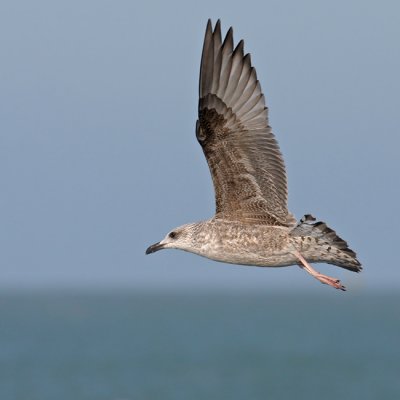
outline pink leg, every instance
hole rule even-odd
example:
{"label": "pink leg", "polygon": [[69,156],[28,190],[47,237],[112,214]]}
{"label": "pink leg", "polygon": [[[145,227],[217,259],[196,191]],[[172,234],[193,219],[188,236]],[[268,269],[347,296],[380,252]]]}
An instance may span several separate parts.
{"label": "pink leg", "polygon": [[340,280],[324,275],[320,273],[311,267],[311,266],[298,251],[294,251],[293,254],[298,258],[301,263],[300,267],[302,268],[315,278],[321,282],[321,283],[329,285],[337,289],[343,290],[344,291],[346,290],[344,286],[340,283]]}

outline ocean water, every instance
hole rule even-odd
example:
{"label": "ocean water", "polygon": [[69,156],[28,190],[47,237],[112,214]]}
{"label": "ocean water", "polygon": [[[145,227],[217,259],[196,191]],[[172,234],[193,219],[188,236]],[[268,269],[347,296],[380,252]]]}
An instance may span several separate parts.
{"label": "ocean water", "polygon": [[331,291],[327,288],[326,295],[245,293],[74,293],[60,293],[0,294],[0,400],[78,400],[82,399],[111,400],[129,400],[278,399],[400,399],[400,294],[355,294]]}

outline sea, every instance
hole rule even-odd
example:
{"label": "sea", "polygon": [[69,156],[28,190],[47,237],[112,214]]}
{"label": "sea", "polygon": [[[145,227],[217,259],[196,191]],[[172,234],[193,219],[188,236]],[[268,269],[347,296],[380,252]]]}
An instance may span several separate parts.
{"label": "sea", "polygon": [[317,295],[308,292],[288,293],[193,291],[72,291],[0,292],[0,400],[195,400],[334,399],[400,399],[400,293],[344,293],[326,288]]}

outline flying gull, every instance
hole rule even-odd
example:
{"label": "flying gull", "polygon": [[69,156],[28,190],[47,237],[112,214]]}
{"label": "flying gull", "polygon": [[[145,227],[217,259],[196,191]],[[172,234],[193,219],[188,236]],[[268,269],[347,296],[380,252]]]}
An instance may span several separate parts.
{"label": "flying gull", "polygon": [[206,29],[200,69],[198,120],[196,126],[196,135],[206,157],[213,181],[216,201],[216,215],[209,220],[183,225],[169,232],[164,239],[148,248],[146,254],[169,248],[185,250],[220,262],[263,267],[279,267],[297,265],[321,282],[341,290],[346,290],[339,280],[322,274],[311,267],[310,262],[322,262],[335,265],[357,273],[362,269],[354,251],[330,228],[323,222],[317,222],[313,216],[306,214],[298,223],[287,208],[287,181],[284,163],[278,144],[268,122],[268,111],[255,70],[251,63],[250,54],[244,54],[244,44],[241,40],[234,49],[232,27],[222,42],[220,20],[216,24],[213,31],[210,19]]}

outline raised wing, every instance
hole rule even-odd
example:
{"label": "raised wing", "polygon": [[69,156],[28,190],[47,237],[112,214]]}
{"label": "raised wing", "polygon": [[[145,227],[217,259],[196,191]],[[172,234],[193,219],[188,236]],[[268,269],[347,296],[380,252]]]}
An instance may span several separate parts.
{"label": "raised wing", "polygon": [[242,41],[233,49],[233,32],[231,27],[222,44],[220,23],[219,19],[213,32],[210,19],[206,30],[201,63],[199,93],[199,118],[197,122],[196,133],[197,138],[202,147],[212,175],[216,199],[216,218],[259,224],[291,226],[297,222],[287,209],[287,183],[284,162],[277,142],[268,123],[268,112],[255,70],[251,65],[250,54],[244,54]]}

